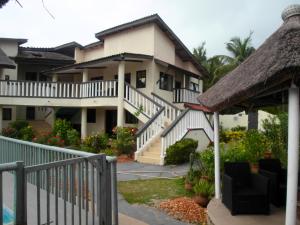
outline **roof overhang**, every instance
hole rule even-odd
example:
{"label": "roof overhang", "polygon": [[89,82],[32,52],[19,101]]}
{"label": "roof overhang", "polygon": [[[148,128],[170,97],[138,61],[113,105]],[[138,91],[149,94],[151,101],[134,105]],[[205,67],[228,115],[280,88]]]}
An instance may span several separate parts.
{"label": "roof overhang", "polygon": [[119,54],[101,58],[89,61],[74,64],[56,68],[46,71],[44,71],[44,73],[49,74],[75,74],[80,73],[85,69],[102,69],[107,67],[107,66],[116,64],[121,61],[134,62],[142,62],[146,60],[152,60],[154,56],[140,54],[128,53],[121,53],[123,54]]}
{"label": "roof overhang", "polygon": [[191,76],[197,79],[202,78],[202,75],[197,74],[190,71],[186,70],[182,68],[166,62],[156,58],[154,60],[156,63],[165,67],[167,67],[171,69],[178,70],[189,76]]}
{"label": "roof overhang", "polygon": [[10,59],[0,47],[0,68],[2,68],[15,69],[16,67],[16,66],[13,60]]}

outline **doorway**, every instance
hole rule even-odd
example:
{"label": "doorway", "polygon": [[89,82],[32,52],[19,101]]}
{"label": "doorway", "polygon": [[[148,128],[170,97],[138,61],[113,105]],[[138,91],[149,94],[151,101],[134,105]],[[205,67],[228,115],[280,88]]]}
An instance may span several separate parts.
{"label": "doorway", "polygon": [[117,110],[106,110],[105,119],[106,117],[105,129],[106,133],[110,135],[112,135],[112,132],[113,128],[117,126]]}
{"label": "doorway", "polygon": [[35,120],[35,107],[26,107],[26,120]]}

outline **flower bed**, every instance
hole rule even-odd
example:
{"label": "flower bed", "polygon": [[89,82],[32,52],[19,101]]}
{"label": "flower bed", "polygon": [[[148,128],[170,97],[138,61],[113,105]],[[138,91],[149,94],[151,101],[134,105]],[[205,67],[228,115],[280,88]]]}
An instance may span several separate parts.
{"label": "flower bed", "polygon": [[207,224],[207,213],[206,208],[203,208],[194,202],[194,200],[188,197],[180,197],[171,200],[167,200],[162,202],[159,204],[159,208],[166,212],[169,215],[179,220],[186,222],[200,224]]}

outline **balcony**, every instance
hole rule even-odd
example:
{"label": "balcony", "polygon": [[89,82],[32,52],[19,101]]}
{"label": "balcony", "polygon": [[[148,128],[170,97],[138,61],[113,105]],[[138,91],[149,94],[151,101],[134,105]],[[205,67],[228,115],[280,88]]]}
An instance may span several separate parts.
{"label": "balcony", "polygon": [[23,81],[8,81],[0,80],[0,98],[2,104],[13,105],[24,105],[47,106],[67,106],[71,107],[86,106],[93,106],[94,104],[103,105],[116,105],[117,89],[117,81],[115,80],[95,81],[78,83],[70,82],[55,82]]}
{"label": "balcony", "polygon": [[173,103],[188,103],[199,104],[199,101],[198,103],[197,98],[200,94],[200,92],[184,88],[173,89]]}

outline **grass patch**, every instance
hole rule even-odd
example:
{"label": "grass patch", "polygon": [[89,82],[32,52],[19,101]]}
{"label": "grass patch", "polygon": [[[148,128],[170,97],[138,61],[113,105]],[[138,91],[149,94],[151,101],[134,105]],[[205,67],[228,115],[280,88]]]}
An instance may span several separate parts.
{"label": "grass patch", "polygon": [[149,204],[153,203],[153,200],[157,200],[170,199],[177,197],[184,196],[191,196],[192,194],[184,189],[184,182],[183,178],[179,178],[175,179],[154,179],[144,180],[122,181],[118,182],[118,189],[128,203],[132,204],[136,203],[143,204]]}

